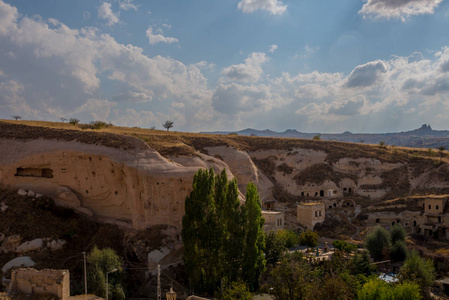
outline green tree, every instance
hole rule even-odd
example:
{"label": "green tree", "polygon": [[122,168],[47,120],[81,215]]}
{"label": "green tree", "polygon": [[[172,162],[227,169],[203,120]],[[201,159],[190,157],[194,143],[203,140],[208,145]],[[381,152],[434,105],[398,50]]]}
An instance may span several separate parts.
{"label": "green tree", "polygon": [[407,250],[405,243],[402,241],[396,241],[392,246],[391,248],[390,255],[391,260],[395,262],[403,262],[406,258],[408,253]]}
{"label": "green tree", "polygon": [[358,300],[383,300],[389,299],[387,300],[393,299],[392,290],[388,284],[388,283],[379,279],[373,279],[365,283],[361,289],[358,293]]}
{"label": "green tree", "polygon": [[270,232],[270,233],[266,235],[265,240],[265,256],[267,263],[267,265],[272,265],[277,263],[280,258],[282,254],[286,249],[285,245],[283,241],[279,236],[278,234],[274,232]]}
{"label": "green tree", "polygon": [[88,273],[89,279],[89,283],[88,287],[90,292],[96,295],[104,297],[106,296],[106,272],[108,272],[117,269],[117,273],[110,273],[108,283],[109,297],[112,299],[125,299],[123,290],[119,274],[116,274],[122,272],[122,265],[119,257],[113,249],[109,248],[99,249],[95,246],[86,258],[89,264]]}
{"label": "green tree", "polygon": [[170,120],[167,120],[166,122],[162,124],[163,127],[167,129],[167,131],[174,126],[174,122]]}
{"label": "green tree", "polygon": [[70,118],[69,121],[70,124],[75,125],[79,123],[81,121],[79,119],[75,118]]}
{"label": "green tree", "polygon": [[212,251],[217,248],[214,242],[214,231],[211,235],[211,230],[214,230],[214,223],[212,222],[215,214],[214,194],[215,176],[213,170],[200,170],[194,176],[192,191],[185,201],[185,214],[182,221],[183,227],[182,232],[182,236],[184,247],[184,256],[185,268],[188,274],[193,288],[199,291],[210,290],[215,288],[217,278],[211,276],[209,269],[215,265],[211,260]]}
{"label": "green tree", "polygon": [[319,237],[317,233],[311,230],[306,230],[301,233],[299,237],[300,242],[300,245],[305,246],[308,248],[310,247],[314,247],[318,246],[318,241]]}
{"label": "green tree", "polygon": [[264,220],[261,213],[261,204],[257,189],[253,183],[249,183],[247,186],[246,200],[244,209],[245,213],[245,227],[247,228],[243,253],[243,278],[248,284],[251,290],[256,290],[259,286],[259,279],[262,272],[264,271],[266,262],[265,260],[263,251],[265,247],[264,234],[262,228],[263,228]]}
{"label": "green tree", "polygon": [[405,229],[404,228],[401,224],[395,224],[390,230],[390,240],[392,245],[399,241],[405,242],[405,238],[407,234]]}
{"label": "green tree", "polygon": [[321,140],[321,134],[316,134],[318,135],[313,136],[313,140]]}
{"label": "green tree", "polygon": [[376,266],[371,263],[368,251],[367,252],[366,250],[361,253],[356,253],[352,258],[350,263],[351,267],[351,273],[355,275],[360,274],[364,275],[365,276],[369,276],[376,272]]}
{"label": "green tree", "polygon": [[376,261],[382,260],[385,254],[389,251],[390,247],[390,235],[388,231],[384,228],[378,225],[375,229],[368,233],[365,239],[365,247],[369,252],[372,258]]}
{"label": "green tree", "polygon": [[243,282],[239,281],[240,282],[232,282],[230,285],[224,292],[221,299],[224,300],[252,300],[253,298],[251,293],[249,290],[247,285]]}
{"label": "green tree", "polygon": [[355,244],[349,243],[345,241],[341,240],[336,240],[331,244],[335,247],[334,248],[339,250],[343,252],[349,253],[357,249],[357,247]]}
{"label": "green tree", "polygon": [[318,279],[318,274],[306,260],[300,255],[296,257],[287,253],[280,261],[280,263],[270,270],[266,284],[266,288],[272,288],[272,294],[279,300],[296,300],[307,299],[308,294],[314,289],[315,283]]}
{"label": "green tree", "polygon": [[22,119],[22,117],[18,115],[14,115],[11,117],[15,120],[17,120]]}
{"label": "green tree", "polygon": [[420,288],[418,284],[414,282],[404,282],[394,286],[393,293],[393,299],[396,300],[417,300],[422,299],[422,297],[420,293]]}
{"label": "green tree", "polygon": [[266,265],[263,254],[264,246],[264,236],[262,231],[263,221],[261,214],[260,201],[254,184],[248,184],[246,202],[245,206],[240,206],[236,179],[228,181],[225,169],[220,175],[214,175],[213,168],[209,170],[199,170],[194,176],[192,193],[185,200],[185,214],[183,218],[182,236],[184,245],[184,256],[185,268],[189,276],[191,284],[195,291],[213,293],[220,285],[225,284],[243,279],[251,289],[257,288],[260,275]]}
{"label": "green tree", "polygon": [[422,259],[416,251],[412,251],[409,257],[405,260],[404,265],[400,268],[399,276],[400,282],[407,282],[409,281],[418,283],[421,290],[424,295],[428,294],[433,283],[435,279],[435,271],[433,263],[430,259]]}
{"label": "green tree", "polygon": [[421,299],[420,291],[419,287],[416,283],[406,282],[398,284],[391,285],[379,279],[372,279],[363,285],[363,287],[359,290],[358,295],[358,300],[417,300]]}
{"label": "green tree", "polygon": [[285,229],[278,230],[276,234],[282,242],[286,248],[290,248],[294,246],[299,244],[299,238],[298,234],[293,231]]}

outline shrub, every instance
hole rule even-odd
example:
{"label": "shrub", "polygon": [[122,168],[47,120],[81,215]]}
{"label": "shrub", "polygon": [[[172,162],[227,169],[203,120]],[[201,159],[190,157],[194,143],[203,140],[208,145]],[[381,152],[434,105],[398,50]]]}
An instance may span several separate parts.
{"label": "shrub", "polygon": [[79,119],[75,118],[70,118],[69,121],[70,124],[75,125],[79,123],[81,121]]}
{"label": "shrub", "polygon": [[99,130],[109,125],[106,122],[102,121],[94,121],[90,123],[92,129]]}

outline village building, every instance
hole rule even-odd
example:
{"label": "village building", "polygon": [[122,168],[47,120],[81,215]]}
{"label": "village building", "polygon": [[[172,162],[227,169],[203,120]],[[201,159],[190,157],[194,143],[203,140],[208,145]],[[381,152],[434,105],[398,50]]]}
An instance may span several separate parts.
{"label": "village building", "polygon": [[307,229],[313,229],[316,224],[325,221],[325,206],[323,202],[310,202],[308,203],[299,203],[297,206],[297,220]]}
{"label": "village building", "polygon": [[444,210],[445,206],[447,202],[447,198],[437,197],[433,198],[426,198],[423,203],[424,217],[424,224],[420,225],[421,232],[425,235],[449,239],[449,231],[447,217],[445,219]]}
{"label": "village building", "polygon": [[8,291],[8,295],[12,295],[16,293],[32,295],[47,295],[54,296],[61,300],[67,300],[70,296],[70,287],[69,270],[54,270],[50,269],[38,270],[30,268],[20,268],[12,271],[11,280]]}
{"label": "village building", "polygon": [[272,232],[270,231],[276,232],[282,229],[284,229],[284,214],[283,212],[275,211],[262,211],[262,216],[265,220],[264,226],[263,229],[265,232]]}

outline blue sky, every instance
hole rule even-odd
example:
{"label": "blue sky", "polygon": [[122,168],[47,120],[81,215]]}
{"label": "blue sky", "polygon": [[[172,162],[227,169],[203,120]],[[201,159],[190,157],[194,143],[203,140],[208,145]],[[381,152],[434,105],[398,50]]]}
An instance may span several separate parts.
{"label": "blue sky", "polygon": [[162,128],[161,124],[167,119],[174,120],[175,130],[186,131],[237,130],[247,128],[278,130],[295,129],[304,132],[382,132],[411,130],[427,122],[435,129],[449,129],[449,0],[298,0],[294,1],[266,0],[108,0],[0,0],[0,119],[18,115],[24,119],[57,121],[61,118],[79,118],[83,123],[101,119],[117,125]]}

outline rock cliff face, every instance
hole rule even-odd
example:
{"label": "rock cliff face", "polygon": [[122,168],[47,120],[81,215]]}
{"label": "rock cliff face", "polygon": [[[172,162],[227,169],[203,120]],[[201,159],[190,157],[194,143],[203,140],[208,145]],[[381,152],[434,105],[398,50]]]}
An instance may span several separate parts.
{"label": "rock cliff face", "polygon": [[122,150],[101,146],[84,144],[77,142],[63,142],[38,139],[28,141],[0,140],[0,182],[4,185],[27,189],[50,196],[59,204],[87,213],[91,212],[99,218],[138,229],[157,224],[169,224],[179,227],[184,208],[183,200],[187,196],[192,184],[193,175],[199,167],[216,167],[218,170],[224,166],[205,161],[201,166],[183,166],[169,161],[150,148],[127,150]]}
{"label": "rock cliff face", "polygon": [[[307,143],[299,140],[286,140],[285,144],[275,139],[271,148],[268,139],[248,137],[244,140],[234,140],[230,143],[218,142],[211,136],[202,137],[200,148],[193,139],[184,138],[185,147],[191,147],[193,155],[181,156],[174,153],[161,155],[142,140],[126,137],[127,148],[105,142],[97,143],[93,132],[94,141],[87,142],[81,131],[65,133],[64,139],[53,137],[55,129],[41,129],[38,138],[14,133],[14,126],[10,126],[0,134],[0,184],[30,190],[52,197],[58,204],[69,207],[102,220],[137,229],[143,229],[153,225],[166,224],[180,228],[184,207],[184,201],[191,189],[194,173],[200,168],[214,168],[216,173],[226,169],[230,178],[236,176],[242,196],[248,182],[256,182],[263,201],[300,201],[313,198],[333,199],[355,196],[374,201],[417,193],[434,192],[448,193],[449,189],[449,168],[446,163],[411,155],[404,151],[381,149],[377,147],[364,145],[352,152],[352,144],[319,141]],[[101,136],[103,141],[111,141],[107,137]],[[17,126],[17,130],[29,130]],[[239,142],[245,145],[237,148]]]}

